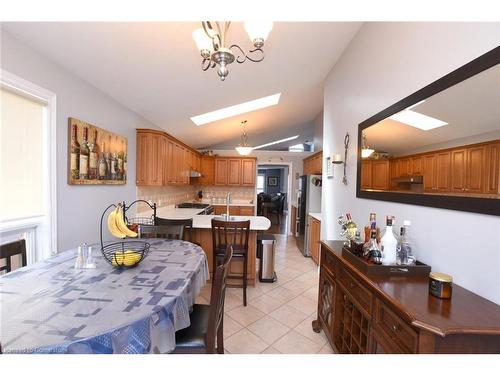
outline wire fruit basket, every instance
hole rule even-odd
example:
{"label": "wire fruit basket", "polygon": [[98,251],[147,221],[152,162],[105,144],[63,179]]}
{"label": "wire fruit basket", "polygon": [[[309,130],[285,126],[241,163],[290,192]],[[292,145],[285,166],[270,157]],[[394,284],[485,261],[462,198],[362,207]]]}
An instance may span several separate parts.
{"label": "wire fruit basket", "polygon": [[[105,259],[114,267],[121,269],[133,268],[139,264],[148,254],[150,249],[150,245],[147,241],[129,240],[114,242],[107,244],[103,244],[103,220],[106,213],[111,207],[115,209],[108,215],[108,228],[112,234],[120,238],[125,238],[126,236],[121,230],[120,233],[116,234],[117,228],[121,227],[129,237],[135,237],[138,235],[132,236],[134,233],[127,228],[124,228],[125,224],[123,207],[126,205],[117,204],[119,205],[111,204],[106,208],[102,214],[100,224],[100,237],[101,251]],[[111,228],[110,225],[110,220],[112,223],[119,222],[120,226]]]}

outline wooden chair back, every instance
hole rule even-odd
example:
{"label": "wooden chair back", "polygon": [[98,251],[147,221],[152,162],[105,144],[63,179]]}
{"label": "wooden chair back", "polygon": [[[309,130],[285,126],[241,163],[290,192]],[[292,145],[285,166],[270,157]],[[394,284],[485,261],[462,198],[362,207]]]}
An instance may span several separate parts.
{"label": "wooden chair back", "polygon": [[21,267],[27,266],[26,249],[26,243],[24,239],[10,243],[5,244],[0,246],[0,259],[5,259],[6,264],[4,266],[0,266],[0,272],[5,271],[8,273],[12,271],[12,261],[11,259],[13,256],[20,255]]}
{"label": "wooden chair back", "polygon": [[182,240],[184,236],[184,225],[180,224],[181,225],[154,225],[156,226],[148,225],[139,225],[138,229],[138,233],[140,238],[156,238],[173,239],[177,239]]}
{"label": "wooden chair back", "polygon": [[211,293],[209,319],[207,331],[206,344],[208,353],[215,353],[217,335],[221,339],[223,333],[218,331],[222,328],[224,312],[224,306],[226,290],[226,283],[229,270],[229,264],[233,254],[233,250],[231,246],[227,246],[226,252],[223,263],[216,267],[215,270],[212,284]]}
{"label": "wooden chair back", "polygon": [[158,226],[169,226],[184,225],[184,235],[188,234],[186,238],[181,238],[193,243],[193,220],[192,218],[188,219],[165,219],[156,217],[155,220],[155,225]]}
{"label": "wooden chair back", "polygon": [[242,249],[248,249],[250,228],[250,220],[242,221],[229,221],[212,219],[211,224],[212,231],[213,251],[217,249],[224,248],[230,245],[232,246],[234,251]]}

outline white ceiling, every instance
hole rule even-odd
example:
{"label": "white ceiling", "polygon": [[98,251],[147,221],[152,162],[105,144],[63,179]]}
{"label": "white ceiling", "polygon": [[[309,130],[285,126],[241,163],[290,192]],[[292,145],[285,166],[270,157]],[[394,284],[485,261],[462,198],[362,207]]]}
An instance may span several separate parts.
{"label": "white ceiling", "polygon": [[[247,119],[248,136],[265,134],[269,129],[292,127],[311,121],[323,108],[323,83],[326,76],[360,27],[362,23],[348,22],[311,22],[275,23],[264,48],[266,59],[260,63],[231,64],[229,77],[222,83],[214,70],[203,72],[200,68],[201,59],[190,34],[200,24],[195,22],[101,23],[46,23],[2,23],[2,28],[21,41],[101,90],[166,131],[195,147],[206,147],[238,138],[241,133],[240,120]],[[272,94],[282,92],[280,103],[276,106],[198,127],[191,122],[189,117]],[[250,43],[241,23],[232,23],[229,36],[230,42],[239,44],[245,49],[250,48]]]}
{"label": "white ceiling", "polygon": [[[431,145],[436,145],[436,148],[443,148],[445,144],[457,140],[465,142],[476,140],[487,140],[496,139],[500,133],[500,64],[480,73],[433,96],[417,106],[413,110],[420,113],[445,121],[448,125],[426,131],[390,119],[386,119],[364,130],[369,146],[379,151],[383,151],[396,155],[402,155],[412,153],[418,150],[432,149]],[[459,145],[455,141],[453,145]]]}

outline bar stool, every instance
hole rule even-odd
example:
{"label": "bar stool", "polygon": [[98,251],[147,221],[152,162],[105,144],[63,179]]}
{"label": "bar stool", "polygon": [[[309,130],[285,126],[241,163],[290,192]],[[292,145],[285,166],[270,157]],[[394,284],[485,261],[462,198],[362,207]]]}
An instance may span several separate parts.
{"label": "bar stool", "polygon": [[247,306],[246,290],[247,286],[247,276],[248,254],[249,242],[250,220],[242,221],[230,221],[211,219],[213,250],[213,270],[219,264],[219,260],[223,260],[225,256],[227,247],[231,246],[233,250],[232,260],[237,261],[243,261],[243,272],[242,276],[228,276],[228,278],[242,280],[244,306]]}
{"label": "bar stool", "polygon": [[12,271],[12,263],[11,258],[15,256],[20,256],[20,266],[23,267],[27,265],[26,248],[26,243],[24,239],[5,244],[0,246],[0,259],[5,259],[6,265],[4,266],[0,266],[0,272],[5,271],[8,273]]}

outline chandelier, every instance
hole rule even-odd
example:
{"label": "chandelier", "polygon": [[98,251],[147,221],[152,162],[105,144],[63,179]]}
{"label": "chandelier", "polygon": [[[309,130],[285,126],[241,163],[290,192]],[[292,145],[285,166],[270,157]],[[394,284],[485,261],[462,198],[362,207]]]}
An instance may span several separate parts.
{"label": "chandelier", "polygon": [[245,53],[243,49],[237,44],[233,44],[227,47],[227,36],[231,22],[203,21],[202,28],[195,29],[192,35],[202,58],[201,67],[203,71],[218,67],[217,74],[223,82],[229,73],[227,66],[235,61],[240,64],[248,60],[252,62],[261,62],[264,58],[264,53],[262,48],[267,37],[273,26],[273,22],[245,22],[244,27],[249,36],[254,48]]}
{"label": "chandelier", "polygon": [[236,151],[241,155],[245,156],[250,154],[253,148],[252,147],[248,145],[248,137],[245,128],[247,122],[246,120],[241,122],[241,124],[243,128],[243,133],[241,137],[241,142],[239,146],[235,147]]}

